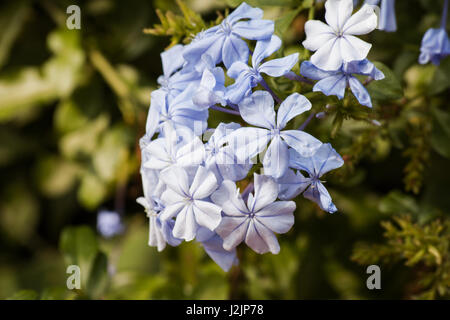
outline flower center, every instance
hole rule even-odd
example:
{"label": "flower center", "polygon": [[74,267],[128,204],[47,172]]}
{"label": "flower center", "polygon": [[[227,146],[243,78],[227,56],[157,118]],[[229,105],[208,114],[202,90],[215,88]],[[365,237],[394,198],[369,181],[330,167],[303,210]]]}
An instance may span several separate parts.
{"label": "flower center", "polygon": [[232,31],[232,28],[229,22],[225,20],[221,23],[221,28],[222,32],[226,34],[226,35],[230,35]]}
{"label": "flower center", "polygon": [[272,129],[271,128],[270,134],[272,138],[273,138],[280,135],[280,129],[276,128]]}

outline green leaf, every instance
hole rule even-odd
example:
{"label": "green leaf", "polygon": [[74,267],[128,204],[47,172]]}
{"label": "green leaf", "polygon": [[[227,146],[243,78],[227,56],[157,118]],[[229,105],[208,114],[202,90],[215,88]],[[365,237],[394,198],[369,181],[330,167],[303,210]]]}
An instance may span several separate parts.
{"label": "green leaf", "polygon": [[438,94],[444,91],[450,87],[450,59],[444,59],[440,65],[437,69],[431,82],[430,90],[432,94]]}
{"label": "green leaf", "polygon": [[27,20],[27,17],[30,11],[29,5],[28,1],[19,0],[19,1],[8,2],[6,6],[5,5],[1,8],[0,13],[0,68],[4,65],[8,58],[12,47],[24,24]]}
{"label": "green leaf", "polygon": [[126,177],[127,165],[130,161],[129,145],[134,141],[130,138],[130,134],[125,127],[120,126],[108,131],[103,135],[98,147],[93,157],[93,165],[96,172],[103,181],[110,182],[117,181],[119,178]]}
{"label": "green leaf", "polygon": [[399,99],[403,97],[403,91],[402,86],[400,82],[392,70],[391,70],[385,65],[379,62],[374,62],[374,64],[378,69],[384,73],[385,77],[383,80],[376,81],[372,81],[367,87],[368,92],[373,100],[378,100],[382,101],[387,100],[394,100]]}
{"label": "green leaf", "polygon": [[99,251],[96,235],[90,227],[86,226],[78,226],[76,227],[69,227],[63,230],[60,238],[59,247],[63,254],[66,265],[77,265],[80,267],[81,275],[81,282],[82,288],[85,288],[88,282],[89,276],[94,265],[94,262]]}
{"label": "green leaf", "polygon": [[56,156],[48,156],[40,159],[36,167],[35,172],[36,181],[40,189],[46,196],[53,197],[59,196],[69,191],[73,187],[80,172],[80,168],[74,163]]}
{"label": "green leaf", "polygon": [[64,156],[69,158],[73,158],[79,155],[89,155],[93,153],[97,148],[101,133],[102,133],[107,129],[109,122],[109,118],[106,114],[101,115],[78,130],[72,131],[61,138],[59,142],[59,146]]}
{"label": "green leaf", "polygon": [[94,299],[98,299],[103,295],[107,288],[109,283],[109,279],[107,269],[107,256],[103,252],[99,252],[95,258],[89,277],[87,285],[87,292],[90,297]]}
{"label": "green leaf", "polygon": [[431,110],[433,121],[433,129],[431,139],[431,144],[434,149],[441,155],[447,158],[450,158],[450,117],[449,113],[443,111],[435,107],[432,107]]}
{"label": "green leaf", "polygon": [[300,7],[294,10],[291,10],[286,13],[280,18],[275,21],[275,32],[278,36],[282,37],[283,35],[288,29],[294,20],[302,9],[302,7]]}
{"label": "green leaf", "polygon": [[108,189],[105,183],[97,176],[91,173],[86,173],[82,178],[80,186],[78,190],[78,199],[85,208],[92,210],[99,206],[103,202],[108,193]]}
{"label": "green leaf", "polygon": [[418,213],[420,210],[416,200],[412,197],[403,193],[400,191],[395,190],[390,192],[387,196],[382,199],[379,205],[379,208],[381,212],[389,214],[405,214],[403,213],[413,214]]}
{"label": "green leaf", "polygon": [[[266,6],[282,6],[289,7],[295,5],[295,4],[301,2],[297,0],[246,0],[245,2],[250,5],[253,6],[257,7]],[[245,0],[226,0],[227,4],[232,7],[238,7]]]}
{"label": "green leaf", "polygon": [[38,300],[39,298],[39,294],[36,292],[32,290],[22,290],[12,295],[14,296],[9,297],[8,300]]}
{"label": "green leaf", "polygon": [[10,76],[6,76],[0,77],[0,122],[8,121],[14,119],[25,119],[31,114],[36,111],[33,107],[51,102],[56,99],[68,97],[84,76],[81,70],[84,65],[85,56],[80,46],[79,34],[70,30],[59,30],[51,33],[48,37],[48,47],[55,54],[40,67],[25,67],[19,70]]}

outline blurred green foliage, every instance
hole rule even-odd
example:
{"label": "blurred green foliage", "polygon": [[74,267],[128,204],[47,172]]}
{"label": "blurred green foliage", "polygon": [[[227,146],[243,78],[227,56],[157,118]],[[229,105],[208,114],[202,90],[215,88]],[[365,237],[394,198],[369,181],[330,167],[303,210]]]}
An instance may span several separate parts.
{"label": "blurred green foliage", "polygon": [[[369,58],[386,74],[386,80],[369,83],[368,89],[374,101],[373,110],[360,106],[350,94],[342,101],[311,92],[311,85],[270,78],[269,83],[280,96],[285,97],[292,91],[302,92],[313,102],[313,112],[326,112],[326,119],[312,121],[306,129],[323,141],[330,141],[344,158],[345,166],[325,178],[339,211],[334,215],[325,214],[314,204],[300,197],[297,201],[296,224],[288,234],[279,237],[282,250],[279,255],[258,255],[244,247],[237,248],[241,264],[226,274],[208,257],[197,243],[185,243],[175,248],[167,248],[161,253],[147,246],[148,221],[135,200],[141,193],[138,139],[143,135],[150,94],[161,71],[159,52],[170,45],[189,42],[195,33],[221,20],[230,9],[240,4],[239,0],[218,1],[108,0],[74,1],[22,0],[2,2],[0,13],[0,182],[0,299],[224,299],[228,298],[285,299],[338,298],[342,299],[449,298],[450,144],[450,59],[445,59],[439,67],[417,65],[421,37],[427,29],[438,26],[441,6],[426,0],[396,1],[399,31],[395,33],[376,31],[366,37],[373,45]],[[308,18],[323,18],[323,6],[311,0],[247,0],[249,4],[264,8],[266,18],[276,20],[276,31],[284,40],[284,54],[299,52],[301,59],[308,59],[309,53],[299,45],[304,38],[303,25]],[[126,227],[123,234],[106,240],[95,231],[96,215],[101,208],[116,210],[122,215]],[[380,265],[382,272],[382,291],[366,289],[366,266],[374,263]],[[76,263],[82,267],[81,290],[66,289],[66,266]],[[68,30],[65,25],[66,7],[75,3],[81,7],[81,30]],[[212,110],[210,118],[211,127],[222,121],[237,121]],[[304,119],[300,119],[292,126],[299,126]]]}

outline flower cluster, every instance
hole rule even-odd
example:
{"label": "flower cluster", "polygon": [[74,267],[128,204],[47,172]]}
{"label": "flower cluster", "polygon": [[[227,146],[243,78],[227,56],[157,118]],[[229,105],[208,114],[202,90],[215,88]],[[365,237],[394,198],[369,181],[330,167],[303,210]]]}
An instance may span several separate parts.
{"label": "flower cluster", "polygon": [[[144,196],[136,199],[145,209],[150,223],[149,246],[155,246],[160,252],[166,245],[177,246],[182,242],[196,240],[222,269],[227,270],[237,263],[236,248],[243,241],[257,253],[278,253],[280,248],[276,235],[288,232],[294,224],[295,202],[291,200],[300,194],[317,203],[320,208],[331,213],[338,211],[320,177],[326,173],[343,165],[344,161],[330,144],[322,142],[299,128],[293,128],[293,119],[309,111],[312,107],[307,98],[296,92],[281,100],[270,88],[264,77],[289,77],[295,74],[291,70],[298,62],[298,53],[280,58],[269,58],[281,48],[281,41],[274,33],[274,22],[263,19],[263,11],[243,3],[220,24],[198,34],[189,45],[177,45],[162,53],[163,75],[157,80],[162,87],[152,92],[145,134],[140,141],[142,156],[141,172]],[[313,89],[342,96],[347,82],[359,100],[369,106],[370,97],[352,74],[363,74],[378,80],[384,76],[369,61],[365,60],[370,45],[353,36],[371,31],[377,25],[373,7],[365,6],[360,13],[350,17],[352,9],[351,0],[328,0],[326,18],[330,26],[317,21],[308,22],[306,47],[316,51],[310,62],[301,65],[305,76],[319,80]],[[236,123],[220,123],[215,129],[208,126],[210,110],[217,110],[236,116]],[[227,85],[226,77],[234,80],[233,84]],[[242,192],[236,184],[246,186]],[[332,81],[339,84],[333,87]]]}
{"label": "flower cluster", "polygon": [[384,74],[375,67],[367,58],[371,45],[356,36],[370,33],[378,27],[378,17],[376,13],[379,8],[366,2],[353,16],[353,0],[328,0],[325,4],[326,13],[325,18],[327,24],[317,20],[307,21],[305,25],[306,39],[303,43],[304,48],[315,52],[311,57],[310,61],[303,62],[301,66],[301,75],[314,80],[319,80],[314,87],[313,91],[320,91],[326,95],[335,95],[340,99],[344,98],[346,88],[349,87],[359,103],[368,107],[372,107],[371,99],[367,90],[354,75],[366,75],[372,80],[380,80],[384,78]]}

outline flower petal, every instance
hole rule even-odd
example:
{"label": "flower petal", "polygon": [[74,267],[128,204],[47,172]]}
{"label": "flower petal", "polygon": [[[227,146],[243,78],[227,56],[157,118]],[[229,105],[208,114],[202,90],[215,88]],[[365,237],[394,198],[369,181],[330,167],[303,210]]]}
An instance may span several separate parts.
{"label": "flower petal", "polygon": [[310,61],[317,67],[323,70],[328,71],[333,71],[337,70],[341,67],[342,63],[342,55],[340,46],[341,38],[333,38],[327,42],[316,51],[311,57]]}
{"label": "flower petal", "polygon": [[295,53],[288,56],[282,58],[269,60],[261,65],[258,70],[260,73],[264,73],[269,75],[273,77],[279,77],[284,75],[288,72],[294,67],[298,60],[298,53]]}
{"label": "flower petal", "polygon": [[260,90],[259,91],[255,91],[252,95],[242,101],[239,105],[239,110],[243,119],[248,123],[252,125],[264,128],[271,129],[275,128],[275,119],[274,102],[272,97],[270,93],[266,91]]}
{"label": "flower petal", "polygon": [[249,20],[247,21],[241,21],[234,24],[232,28],[232,32],[238,35],[243,38],[251,40],[260,40],[270,38],[274,32],[274,22],[270,20]]}
{"label": "flower petal", "polygon": [[313,185],[312,185],[307,189],[303,195],[306,198],[317,203],[320,207],[321,209],[330,213],[333,213],[337,211],[337,210],[336,206],[332,203],[332,200],[330,195],[327,190],[321,182],[318,182]]}
{"label": "flower petal", "polygon": [[199,166],[194,177],[194,179],[189,190],[189,194],[191,195],[193,199],[201,199],[205,198],[209,196],[218,188],[217,181],[214,174],[203,166]]}
{"label": "flower petal", "polygon": [[163,68],[163,73],[165,76],[169,76],[173,74],[177,69],[181,68],[184,63],[184,59],[182,55],[182,54],[184,47],[183,45],[178,44],[165,51],[161,53],[161,57]]}
{"label": "flower petal", "polygon": [[372,108],[372,103],[371,98],[367,90],[361,83],[358,79],[354,77],[350,77],[349,80],[349,84],[353,94],[357,99],[361,105],[368,106],[366,107]]}
{"label": "flower petal", "polygon": [[353,9],[353,0],[327,0],[325,4],[326,11],[325,15],[325,19],[330,26],[337,32],[342,31],[343,27],[347,21],[351,16]]}
{"label": "flower petal", "polygon": [[366,58],[372,46],[372,45],[352,35],[346,35],[341,38],[340,45],[341,49],[341,54],[343,61],[348,62],[358,60],[362,60]]}
{"label": "flower petal", "polygon": [[178,166],[173,166],[162,171],[160,175],[160,179],[170,188],[174,191],[181,195],[189,195],[189,178],[187,172],[182,168]]}
{"label": "flower petal", "polygon": [[287,131],[282,131],[281,135],[285,142],[299,153],[305,156],[312,155],[322,143],[322,142],[317,139],[311,135],[305,132],[298,130],[285,130]]}
{"label": "flower petal", "polygon": [[184,209],[186,204],[183,202],[174,202],[173,204],[166,206],[164,210],[160,213],[160,216],[161,220],[166,221],[167,221],[175,217],[180,214],[180,212]]}
{"label": "flower petal", "polygon": [[223,240],[216,234],[206,241],[202,241],[202,245],[206,252],[214,262],[220,266],[226,273],[230,268],[238,263],[238,260],[235,249],[228,251],[223,248]]}
{"label": "flower petal", "polygon": [[289,158],[289,154],[288,147],[284,141],[279,136],[275,136],[272,140],[265,154],[263,161],[264,170],[264,174],[271,176],[276,179],[277,179],[284,175],[288,168]]}
{"label": "flower petal", "polygon": [[329,76],[334,75],[340,71],[325,71],[318,68],[313,64],[309,61],[303,61],[300,68],[300,73],[305,77],[315,80],[320,80]]}
{"label": "flower petal", "polygon": [[278,197],[282,200],[288,200],[292,199],[304,191],[309,185],[311,181],[309,178],[305,178],[300,172],[295,173],[293,170],[287,170],[284,176],[277,180],[279,187],[279,193]]}
{"label": "flower petal", "polygon": [[185,207],[178,215],[176,219],[173,231],[173,235],[177,238],[183,239],[187,241],[190,241],[194,239],[198,228],[198,224],[196,222],[192,204]]}
{"label": "flower petal", "polygon": [[266,39],[257,41],[256,46],[255,44],[255,49],[252,55],[252,66],[256,68],[261,62],[264,59],[270,56],[271,55],[281,47],[281,40],[278,36],[274,35],[271,36],[273,37]]}
{"label": "flower petal", "polygon": [[263,11],[262,9],[249,6],[247,3],[243,2],[240,6],[237,7],[234,11],[230,13],[226,19],[229,23],[233,23],[241,19],[261,19],[263,16]]}
{"label": "flower petal", "polygon": [[278,110],[277,115],[277,128],[281,130],[285,127],[290,120],[306,111],[310,110],[312,106],[309,100],[304,96],[297,93],[293,93],[284,100],[281,104]]}
{"label": "flower petal", "polygon": [[263,225],[254,219],[253,218],[250,222],[245,240],[246,244],[257,253],[262,254],[270,251],[271,253],[275,254],[279,253],[280,248],[277,240],[275,234],[268,229]]}
{"label": "flower petal", "polygon": [[226,250],[231,250],[241,243],[245,238],[250,220],[248,217],[232,217],[224,216],[220,224],[215,231],[222,237],[223,241],[223,248]]}
{"label": "flower petal", "polygon": [[315,92],[319,91],[328,96],[332,95],[336,95],[340,100],[344,97],[347,84],[347,80],[345,75],[341,73],[327,77],[317,82],[313,88],[314,93]]}
{"label": "flower petal", "polygon": [[221,207],[217,206],[217,205],[210,202],[198,200],[194,200],[193,209],[195,216],[197,224],[206,228],[212,231],[219,225],[222,218],[221,213]]}
{"label": "flower petal", "polygon": [[221,185],[219,189],[212,194],[211,197],[212,201],[221,207],[224,213],[229,216],[247,216],[248,212],[249,212],[234,182],[227,180],[225,180]]}
{"label": "flower petal", "polygon": [[270,230],[274,232],[279,234],[288,232],[294,224],[294,212],[296,208],[295,202],[291,201],[277,201],[267,206],[261,210],[256,214],[256,219]]}
{"label": "flower petal", "polygon": [[265,175],[261,175],[254,173],[254,196],[253,201],[249,201],[249,206],[250,212],[256,212],[275,201],[278,195],[278,186],[275,180],[269,176]]}
{"label": "flower petal", "polygon": [[231,36],[226,37],[224,44],[222,48],[222,56],[223,62],[226,68],[230,68],[233,63],[237,61],[246,62],[248,61],[249,53],[249,49],[245,41],[233,35],[229,35]]}
{"label": "flower petal", "polygon": [[183,53],[183,56],[186,61],[191,62],[198,63],[199,57],[206,53],[210,55],[215,64],[219,63],[222,59],[222,48],[225,40],[225,36],[218,34],[212,34],[214,35],[209,35],[204,38],[200,40],[191,42],[189,45],[185,46]]}
{"label": "flower petal", "polygon": [[378,22],[378,18],[375,12],[375,6],[364,4],[361,9],[351,16],[345,23],[342,30],[345,35],[363,35],[369,33],[377,28]]}
{"label": "flower petal", "polygon": [[263,151],[270,139],[270,132],[266,129],[257,128],[249,127],[244,127],[236,130],[226,137],[226,141],[232,150],[235,155],[237,160],[237,164],[248,165],[246,164],[251,164],[251,159]]}
{"label": "flower petal", "polygon": [[305,48],[312,51],[316,51],[317,50],[330,40],[336,38],[336,35],[333,29],[329,26],[321,21],[317,20],[308,20],[305,25],[305,33],[307,37],[302,43]]}

